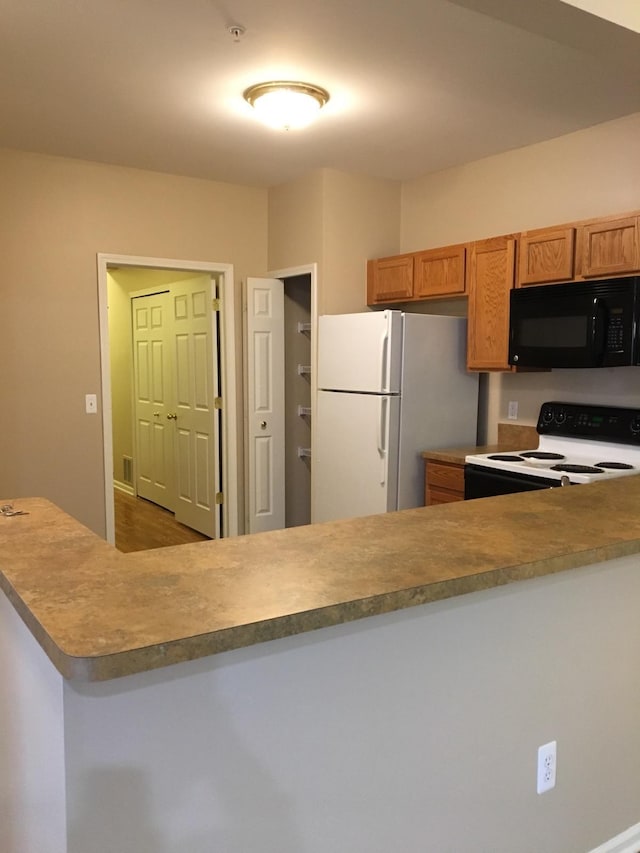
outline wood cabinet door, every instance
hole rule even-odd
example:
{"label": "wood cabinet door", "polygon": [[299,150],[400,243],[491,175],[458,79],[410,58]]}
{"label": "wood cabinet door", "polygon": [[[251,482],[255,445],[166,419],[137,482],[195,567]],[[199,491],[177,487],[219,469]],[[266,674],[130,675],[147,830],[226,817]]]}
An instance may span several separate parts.
{"label": "wood cabinet door", "polygon": [[469,295],[468,318],[468,342],[467,365],[470,370],[511,370],[508,361],[509,309],[509,295],[514,283],[515,263],[515,237],[511,235],[477,242],[470,245],[468,267],[468,291]]}
{"label": "wood cabinet door", "polygon": [[581,226],[580,236],[582,249],[582,262],[581,273],[583,277],[596,277],[634,272],[640,270],[639,216],[632,217],[591,223]]}
{"label": "wood cabinet door", "polygon": [[574,279],[575,227],[557,229],[540,229],[521,234],[519,240],[518,286],[522,286],[565,281]]}
{"label": "wood cabinet door", "polygon": [[367,268],[367,304],[387,303],[397,301],[404,301],[413,298],[414,259],[413,254],[407,254],[368,261]]}
{"label": "wood cabinet door", "polygon": [[464,500],[464,466],[459,464],[425,460],[425,506],[448,502]]}
{"label": "wood cabinet door", "polygon": [[466,259],[466,245],[453,246],[428,250],[417,253],[414,260],[414,298],[444,297],[465,295],[466,291],[465,271]]}

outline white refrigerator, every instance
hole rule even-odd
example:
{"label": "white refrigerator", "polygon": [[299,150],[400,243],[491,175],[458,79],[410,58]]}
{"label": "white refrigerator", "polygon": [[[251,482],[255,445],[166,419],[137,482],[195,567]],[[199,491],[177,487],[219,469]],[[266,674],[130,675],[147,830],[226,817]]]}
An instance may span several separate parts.
{"label": "white refrigerator", "polygon": [[318,328],[318,392],[314,427],[313,502],[313,521],[321,522],[419,506],[424,504],[424,467],[421,455],[422,450],[476,444],[478,393],[478,376],[466,371],[466,322],[465,318],[404,313],[393,309],[366,313],[320,316]]}

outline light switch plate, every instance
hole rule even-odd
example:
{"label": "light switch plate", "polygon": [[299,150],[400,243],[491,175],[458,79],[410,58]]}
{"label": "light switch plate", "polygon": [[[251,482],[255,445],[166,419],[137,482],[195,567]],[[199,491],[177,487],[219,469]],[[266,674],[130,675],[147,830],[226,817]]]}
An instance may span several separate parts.
{"label": "light switch plate", "polygon": [[93,414],[97,413],[97,394],[85,394],[85,410],[87,414]]}

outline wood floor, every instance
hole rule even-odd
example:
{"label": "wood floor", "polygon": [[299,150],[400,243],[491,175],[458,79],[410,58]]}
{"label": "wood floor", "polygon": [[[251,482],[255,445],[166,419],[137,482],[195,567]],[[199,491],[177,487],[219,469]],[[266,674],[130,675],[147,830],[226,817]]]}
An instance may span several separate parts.
{"label": "wood floor", "polygon": [[123,553],[202,541],[207,541],[207,537],[175,521],[174,514],[149,501],[134,497],[115,489],[114,493],[115,513],[115,547]]}

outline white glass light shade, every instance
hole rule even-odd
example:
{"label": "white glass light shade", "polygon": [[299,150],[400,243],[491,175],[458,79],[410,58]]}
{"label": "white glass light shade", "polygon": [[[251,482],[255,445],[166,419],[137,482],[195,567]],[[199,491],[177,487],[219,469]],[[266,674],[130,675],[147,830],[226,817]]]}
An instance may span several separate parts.
{"label": "white glass light shade", "polygon": [[244,97],[254,108],[260,120],[271,127],[288,130],[304,127],[314,119],[323,105],[329,100],[329,94],[324,89],[308,84],[282,81],[260,84],[251,87],[244,92]]}

